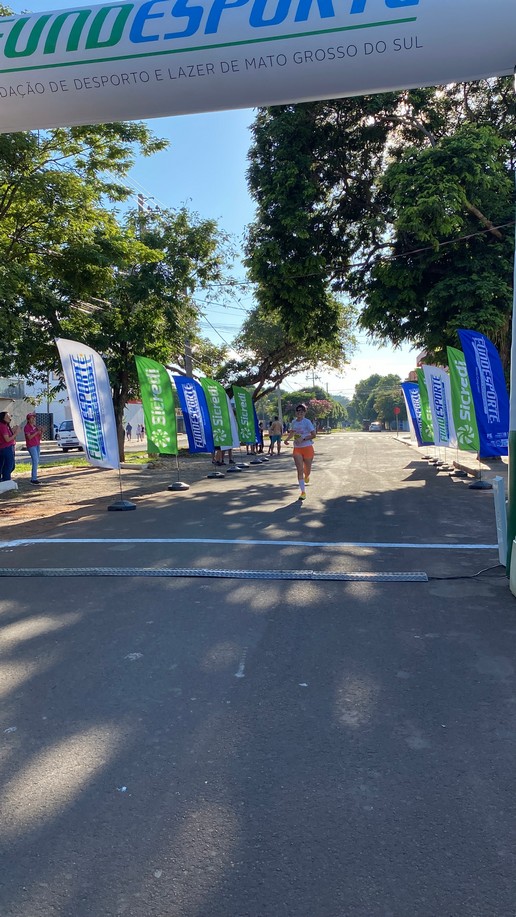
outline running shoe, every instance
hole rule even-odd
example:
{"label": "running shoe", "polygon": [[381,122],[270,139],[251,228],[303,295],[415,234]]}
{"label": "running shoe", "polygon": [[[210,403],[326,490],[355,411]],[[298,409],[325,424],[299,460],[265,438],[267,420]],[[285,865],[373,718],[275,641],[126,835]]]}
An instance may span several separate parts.
{"label": "running shoe", "polygon": [[303,500],[302,501],[306,499],[306,492],[302,491],[299,496],[299,500]]}
{"label": "running shoe", "polygon": [[305,480],[305,484],[308,485],[310,484],[310,476],[306,476],[304,480]]}

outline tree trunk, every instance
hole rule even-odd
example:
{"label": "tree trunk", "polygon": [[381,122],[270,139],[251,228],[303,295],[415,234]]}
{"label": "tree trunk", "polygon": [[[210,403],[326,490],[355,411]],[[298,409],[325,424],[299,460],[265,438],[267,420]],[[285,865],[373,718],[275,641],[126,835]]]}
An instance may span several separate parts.
{"label": "tree trunk", "polygon": [[128,377],[125,371],[120,374],[118,382],[113,388],[113,402],[116,425],[119,451],[119,457],[121,462],[125,461],[125,432],[123,424],[123,416],[125,407],[127,402],[128,384]]}
{"label": "tree trunk", "polygon": [[493,342],[498,350],[507,382],[509,382],[511,347],[511,331],[512,325],[511,316],[508,314],[505,326],[502,330],[493,336]]}

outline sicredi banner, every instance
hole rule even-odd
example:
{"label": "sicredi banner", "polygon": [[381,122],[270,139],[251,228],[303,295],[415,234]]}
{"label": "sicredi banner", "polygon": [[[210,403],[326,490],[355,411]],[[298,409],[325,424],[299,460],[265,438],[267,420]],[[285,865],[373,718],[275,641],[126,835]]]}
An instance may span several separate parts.
{"label": "sicredi banner", "polygon": [[232,448],[233,442],[233,433],[231,427],[230,414],[232,411],[226,392],[220,383],[215,380],[208,378],[200,378],[199,383],[204,392],[210,417],[213,435],[213,440],[216,447],[223,449],[228,449]]}
{"label": "sicredi banner", "polygon": [[515,65],[516,4],[513,0],[145,0],[94,5],[83,4],[64,10],[0,18],[0,132],[4,132],[277,104],[349,96],[511,74]]}
{"label": "sicredi banner", "polygon": [[434,436],[432,416],[430,409],[429,394],[427,388],[423,369],[417,367],[416,372],[418,381],[420,401],[421,421],[421,432],[423,443],[430,444],[434,444]]}
{"label": "sicredi banner", "polygon": [[455,348],[447,347],[447,355],[450,378],[452,409],[459,450],[478,452],[480,448],[478,429],[475,413],[474,402],[465,359],[463,352]]}
{"label": "sicredi banner", "polygon": [[178,455],[177,428],[175,413],[175,406],[171,380],[165,366],[149,358],[137,355],[135,359],[141,392],[147,442],[147,449],[150,454],[156,453]]}
{"label": "sicredi banner", "polygon": [[246,444],[254,444],[256,441],[256,437],[254,415],[254,406],[251,392],[244,388],[234,385],[233,392],[238,430],[240,442]]}
{"label": "sicredi banner", "polygon": [[235,449],[239,448],[240,445],[240,441],[237,422],[233,406],[230,399],[228,395],[226,394],[227,405],[229,418],[232,437],[231,447]]}
{"label": "sicredi banner", "polygon": [[56,339],[69,399],[74,430],[91,464],[99,467],[119,469],[120,464],[116,425],[110,383],[105,363],[97,352],[88,346],[75,341],[64,339]]}

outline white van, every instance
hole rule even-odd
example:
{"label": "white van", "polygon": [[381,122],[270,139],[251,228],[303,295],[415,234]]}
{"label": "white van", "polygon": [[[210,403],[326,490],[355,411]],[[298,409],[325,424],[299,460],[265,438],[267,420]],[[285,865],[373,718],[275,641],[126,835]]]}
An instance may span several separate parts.
{"label": "white van", "polygon": [[79,442],[75,433],[72,420],[64,420],[59,426],[56,436],[56,440],[58,444],[64,452],[68,452],[71,449],[77,449],[83,452],[83,448]]}

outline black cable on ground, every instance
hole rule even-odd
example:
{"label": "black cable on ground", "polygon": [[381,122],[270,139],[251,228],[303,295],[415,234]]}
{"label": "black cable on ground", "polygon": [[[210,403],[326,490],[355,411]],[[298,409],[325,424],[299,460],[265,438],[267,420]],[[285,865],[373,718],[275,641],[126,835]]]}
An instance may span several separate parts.
{"label": "black cable on ground", "polygon": [[428,581],[439,580],[458,580],[474,578],[478,577],[487,572],[495,569],[502,568],[502,575],[495,576],[495,578],[506,578],[505,568],[503,564],[499,563],[483,569],[474,574],[468,574],[453,576],[428,576]]}

